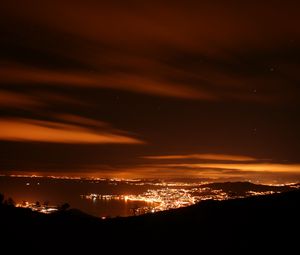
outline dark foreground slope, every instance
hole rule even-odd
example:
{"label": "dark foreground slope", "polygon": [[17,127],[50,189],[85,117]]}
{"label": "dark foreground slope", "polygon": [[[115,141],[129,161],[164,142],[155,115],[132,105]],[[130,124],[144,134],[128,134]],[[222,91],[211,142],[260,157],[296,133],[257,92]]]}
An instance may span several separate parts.
{"label": "dark foreground slope", "polygon": [[279,248],[287,250],[298,247],[299,240],[300,212],[300,190],[279,194],[224,201],[205,201],[193,206],[144,216],[103,220],[91,217],[75,210],[71,210],[50,215],[44,215],[25,209],[2,206],[0,210],[1,243],[9,244],[12,249],[16,247],[29,248],[36,251],[54,249],[73,251],[80,249],[90,250],[106,248],[113,249],[126,249],[135,253],[135,249],[142,244],[148,249],[158,248],[162,244],[164,249],[175,250],[179,247],[196,248],[200,251],[209,250],[241,249],[245,250],[254,249],[262,249],[275,250]]}

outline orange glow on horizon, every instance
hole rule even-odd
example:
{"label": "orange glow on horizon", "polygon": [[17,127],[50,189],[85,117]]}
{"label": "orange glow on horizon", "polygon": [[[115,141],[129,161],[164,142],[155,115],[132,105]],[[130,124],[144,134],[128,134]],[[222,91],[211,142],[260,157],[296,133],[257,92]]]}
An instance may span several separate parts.
{"label": "orange glow on horizon", "polygon": [[181,167],[195,169],[203,170],[208,169],[232,170],[256,172],[287,172],[300,173],[300,164],[287,164],[265,163],[258,163],[252,164],[254,163],[246,164],[224,164],[204,163],[201,163],[197,164],[166,164],[161,166],[170,167]]}

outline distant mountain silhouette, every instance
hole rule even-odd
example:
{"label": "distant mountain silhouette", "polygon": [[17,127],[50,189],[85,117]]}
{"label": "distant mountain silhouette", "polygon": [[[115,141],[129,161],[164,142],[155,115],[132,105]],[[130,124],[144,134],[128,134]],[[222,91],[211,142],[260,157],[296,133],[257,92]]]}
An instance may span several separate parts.
{"label": "distant mountain silhouette", "polygon": [[207,187],[213,189],[218,189],[223,190],[223,191],[228,193],[232,192],[242,196],[243,195],[250,191],[261,192],[273,191],[276,192],[282,192],[291,191],[296,189],[295,187],[290,185],[278,186],[265,185],[261,184],[256,184],[249,182],[221,182],[219,183],[212,183],[201,185],[201,187]]}
{"label": "distant mountain silhouette", "polygon": [[58,251],[66,250],[73,253],[79,249],[91,252],[94,248],[99,251],[105,247],[112,250],[121,249],[141,254],[145,250],[138,250],[138,246],[143,244],[146,251],[176,251],[179,247],[190,251],[196,249],[197,254],[205,250],[214,251],[240,251],[240,255],[247,251],[255,251],[265,249],[269,251],[281,248],[287,251],[298,246],[299,241],[300,213],[300,189],[289,192],[222,201],[207,200],[189,207],[140,216],[102,220],[72,209],[47,215],[42,214],[26,209],[0,205],[0,217],[1,241],[7,245],[10,243],[11,247],[30,247],[31,251],[39,251],[44,249]]}

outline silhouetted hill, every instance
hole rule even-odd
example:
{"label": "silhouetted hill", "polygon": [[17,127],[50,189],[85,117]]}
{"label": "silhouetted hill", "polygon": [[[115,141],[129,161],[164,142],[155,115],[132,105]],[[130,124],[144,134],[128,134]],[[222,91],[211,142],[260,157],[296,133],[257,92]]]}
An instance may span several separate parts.
{"label": "silhouetted hill", "polygon": [[153,249],[158,251],[162,249],[172,251],[178,248],[195,249],[200,253],[205,250],[216,251],[245,251],[260,249],[274,250],[280,247],[286,251],[298,246],[300,219],[300,190],[283,193],[223,201],[216,201],[210,200],[188,207],[141,216],[103,220],[89,216],[77,210],[69,210],[48,215],[44,215],[25,209],[6,206],[1,206],[1,213],[0,224],[3,243],[19,244],[15,247],[22,247],[39,250],[47,247],[48,251],[52,249],[74,251],[81,249],[90,251],[94,249],[100,251],[105,248],[129,250],[134,253],[143,253],[143,249],[138,251],[137,246],[143,245],[146,250]]}
{"label": "silhouetted hill", "polygon": [[221,182],[219,183],[212,183],[201,185],[201,187],[207,187],[215,190],[218,189],[222,190],[227,193],[231,193],[229,192],[235,193],[242,196],[246,194],[246,193],[250,191],[259,192],[268,192],[266,191],[282,192],[291,191],[297,189],[294,187],[289,185],[279,186],[272,186],[268,185],[256,184],[249,182]]}

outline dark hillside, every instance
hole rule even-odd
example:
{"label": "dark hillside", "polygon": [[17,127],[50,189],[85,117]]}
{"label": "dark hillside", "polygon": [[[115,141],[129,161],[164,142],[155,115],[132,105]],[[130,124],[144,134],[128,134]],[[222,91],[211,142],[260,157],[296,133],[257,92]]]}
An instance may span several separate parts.
{"label": "dark hillside", "polygon": [[165,248],[172,249],[178,246],[184,247],[199,246],[203,249],[219,249],[244,247],[273,249],[278,246],[288,249],[297,246],[299,238],[300,217],[300,190],[285,193],[222,201],[205,201],[189,207],[136,217],[118,218],[103,220],[86,215],[76,210],[69,210],[49,215],[44,215],[25,209],[2,205],[0,210],[1,214],[1,228],[2,240],[6,243],[17,243],[25,247],[34,247],[39,249],[43,247],[61,247],[70,250],[82,248],[92,250],[94,245],[109,244],[107,243],[148,245],[150,244],[161,245]]}

